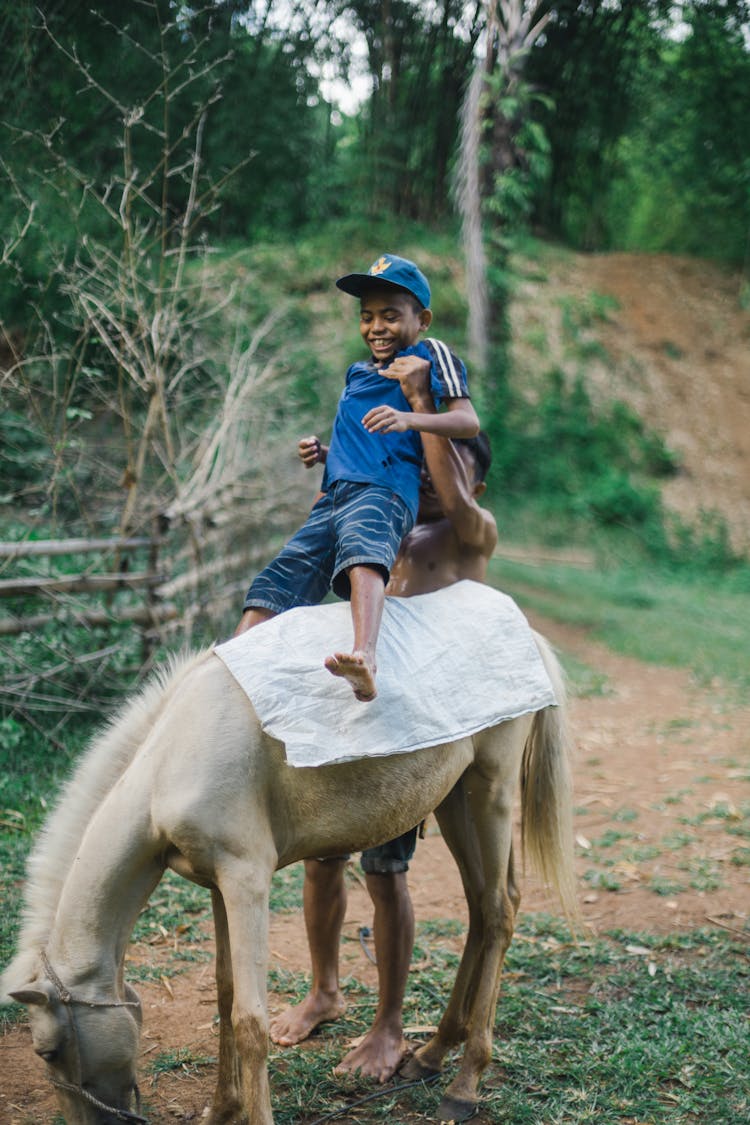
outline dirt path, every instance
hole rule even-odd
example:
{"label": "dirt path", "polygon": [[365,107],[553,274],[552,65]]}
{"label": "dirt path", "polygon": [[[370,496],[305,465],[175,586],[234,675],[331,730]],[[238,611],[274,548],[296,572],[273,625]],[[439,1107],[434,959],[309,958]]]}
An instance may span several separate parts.
{"label": "dirt path", "polygon": [[[582,631],[533,618],[532,622],[556,645],[606,676],[606,690],[595,696],[574,700],[577,864],[582,911],[593,934],[614,928],[662,933],[708,926],[747,927],[750,910],[750,869],[746,837],[733,834],[750,799],[750,709],[729,708],[718,689],[698,690],[686,673],[639,664],[592,643]],[[153,1052],[189,1048],[194,1054],[215,1057],[217,1049],[212,961],[202,961],[172,979],[140,986],[144,1007],[144,1066]],[[47,1125],[54,1120],[54,1104],[42,1064],[33,1055],[26,1026],[7,1033],[1,1045],[0,1120],[8,1125]],[[433,823],[415,858],[410,879],[418,921],[466,917],[458,873]],[[193,1078],[179,1072],[161,1077],[156,1088],[144,1078],[144,1094],[157,1111],[152,1123],[200,1120],[210,1097],[215,1068],[208,1066]],[[371,925],[370,901],[353,875],[342,952],[343,972],[375,985],[375,971],[356,939],[359,927]],[[308,963],[301,916],[295,913],[273,917],[271,937],[272,964],[285,970],[306,971]],[[171,933],[155,944],[133,947],[132,960],[157,968],[167,962],[179,938]],[[555,903],[531,877],[523,883],[522,912],[555,911]],[[283,998],[271,996],[272,1011],[282,1006]],[[198,952],[213,952],[210,940]]]}

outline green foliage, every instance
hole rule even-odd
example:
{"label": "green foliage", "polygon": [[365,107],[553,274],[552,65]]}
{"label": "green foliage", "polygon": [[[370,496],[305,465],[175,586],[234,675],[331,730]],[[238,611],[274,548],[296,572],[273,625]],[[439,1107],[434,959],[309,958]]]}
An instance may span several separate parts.
{"label": "green foliage", "polygon": [[369,70],[373,83],[373,94],[359,115],[358,175],[353,187],[358,212],[376,213],[383,209],[411,219],[432,221],[447,211],[449,172],[455,145],[458,115],[484,19],[480,5],[470,11],[460,0],[447,0],[439,6],[417,4],[408,0],[394,0],[386,6],[372,0],[355,0],[345,6],[367,41]]}
{"label": "green foliage", "polygon": [[178,935],[181,942],[195,942],[203,939],[211,929],[209,893],[207,889],[190,882],[168,870],[156,890],[137,920],[133,933],[133,940],[146,942],[160,936],[173,941]]}
{"label": "green foliage", "polygon": [[[341,33],[340,6],[297,5],[292,18],[274,4],[258,8],[238,0],[217,0],[197,9],[156,0],[135,5],[55,3],[39,18],[34,0],[20,0],[4,13],[2,25],[3,177],[10,188],[0,199],[4,242],[18,234],[28,208],[35,208],[35,225],[25,234],[23,260],[7,265],[0,283],[4,319],[11,325],[24,325],[30,293],[49,299],[50,247],[73,254],[69,208],[77,210],[79,229],[95,237],[102,233],[89,205],[91,190],[111,183],[120,165],[122,120],[142,125],[131,156],[139,167],[155,168],[154,194],[166,190],[175,209],[185,209],[190,186],[168,172],[189,160],[197,107],[208,103],[202,147],[202,183],[224,183],[222,207],[202,207],[196,224],[209,238],[256,240],[351,216],[367,220],[384,213],[429,221],[446,216],[460,107],[487,16],[482,4],[470,10],[458,0],[427,6],[404,0],[386,5],[363,0],[345,5],[346,14],[366,43],[371,94],[351,118],[330,107],[320,93],[320,74],[351,80],[353,61],[350,30]],[[672,249],[743,261],[749,224],[747,0],[692,0],[679,6],[680,24],[668,0],[586,4],[561,0],[527,58],[511,60],[510,68],[522,81],[503,93],[499,71],[491,91],[516,153],[511,165],[485,168],[491,209],[512,226],[532,216],[579,246]],[[82,173],[74,186],[60,173],[61,152]],[[147,201],[135,206],[144,224],[153,218]],[[159,73],[165,52],[174,78]]]}
{"label": "green foliage", "polygon": [[282,913],[300,909],[302,904],[302,888],[304,877],[304,867],[302,863],[295,863],[275,873],[272,880],[270,899],[270,909],[274,912]]}
{"label": "green foliage", "polygon": [[663,514],[659,491],[651,479],[656,475],[666,476],[675,471],[675,461],[657,436],[647,432],[639,417],[620,401],[596,410],[581,375],[570,385],[561,371],[551,370],[544,381],[538,402],[532,403],[508,392],[506,412],[501,421],[502,431],[490,433],[497,453],[493,466],[496,487],[506,493],[540,498],[547,508],[598,524],[642,529],[662,526]]}
{"label": "green foliage", "polygon": [[625,4],[581,5],[567,1],[555,6],[555,17],[533,54],[529,71],[556,104],[553,112],[541,111],[551,142],[554,173],[540,197],[540,217],[552,229],[580,247],[591,249],[622,248],[689,253],[737,263],[746,262],[750,209],[750,57],[746,33],[750,11],[744,0],[694,0],[681,6],[682,25],[677,26],[669,5],[653,0]]}
{"label": "green foliage", "polygon": [[[690,523],[664,508],[661,485],[680,471],[680,460],[658,432],[650,429],[629,405],[594,393],[588,372],[592,363],[606,367],[610,360],[596,330],[617,310],[617,302],[607,294],[591,293],[559,298],[562,347],[564,367],[553,367],[528,390],[522,372],[506,373],[507,359],[501,340],[496,343],[495,366],[480,391],[483,423],[494,445],[489,494],[499,502],[502,519],[510,507],[516,520],[520,508],[536,527],[535,534],[548,543],[583,540],[595,529],[609,529],[618,535],[620,548],[628,535],[639,557],[696,572],[708,570],[733,574],[740,586],[746,581],[742,557],[733,549],[726,521],[715,512],[705,512]],[[490,275],[505,296],[518,279],[508,266],[504,248],[491,261]],[[538,341],[529,340],[540,354],[546,353],[546,335],[541,332]]]}
{"label": "green foliage", "polygon": [[[20,4],[27,18],[15,21],[3,43],[6,58],[14,58],[24,49],[28,63],[4,75],[3,122],[15,141],[5,158],[15,167],[26,161],[38,175],[44,172],[36,132],[50,137],[49,156],[64,149],[70,162],[85,170],[91,184],[102,185],[118,170],[121,158],[117,141],[123,115],[141,123],[132,156],[139,168],[159,167],[162,146],[169,145],[169,165],[175,169],[189,159],[196,107],[210,103],[203,150],[203,177],[216,184],[233,167],[243,166],[228,191],[220,214],[202,214],[202,227],[225,236],[298,225],[310,219],[309,185],[315,168],[331,156],[327,113],[321,114],[317,86],[308,66],[311,43],[305,22],[281,33],[268,20],[236,18],[246,5],[218,3],[194,10],[156,0],[124,10],[108,3],[95,9],[67,4],[48,6],[43,22],[34,19],[32,3]],[[174,178],[157,186],[167,188],[176,209],[185,208],[189,186]],[[168,56],[169,74],[162,74],[163,57]],[[142,220],[152,218],[146,205]],[[98,96],[105,87],[107,100]]]}
{"label": "green foliage", "polygon": [[682,43],[665,45],[658,61],[637,83],[642,107],[637,125],[621,140],[618,153],[618,172],[612,186],[611,225],[615,245],[700,254],[740,263],[745,259],[750,209],[750,166],[747,155],[750,145],[749,107],[750,57],[742,32],[725,9],[710,6],[692,6],[688,13],[688,34]]}
{"label": "green foliage", "polygon": [[627,3],[581,5],[577,0],[564,0],[554,5],[554,14],[531,54],[527,69],[527,78],[550,98],[554,109],[541,108],[540,117],[551,142],[552,173],[540,197],[539,212],[543,222],[576,245],[591,249],[606,246],[606,193],[612,174],[616,144],[639,112],[633,96],[633,80],[641,65],[647,67],[659,41],[655,25],[659,17],[667,14],[668,4],[659,0],[637,0]]}
{"label": "green foliage", "polygon": [[[240,168],[223,189],[221,209],[210,219],[209,228],[215,236],[255,238],[274,231],[298,229],[322,216],[328,193],[319,193],[317,169],[328,167],[333,160],[337,132],[329,124],[329,108],[321,103],[316,82],[308,70],[301,40],[292,34],[282,37],[257,30],[252,35],[244,24],[233,26],[226,45],[232,53],[221,69],[222,101],[213,111],[206,144],[207,174],[218,180],[224,169]],[[262,105],[264,112],[247,112]],[[211,34],[213,50],[217,47]]]}
{"label": "green foliage", "polygon": [[16,940],[25,866],[31,840],[41,827],[61,786],[69,775],[75,761],[93,730],[91,717],[78,715],[74,731],[70,731],[64,745],[56,737],[55,722],[49,722],[49,729],[44,729],[6,714],[0,720],[0,896],[5,907],[0,914],[0,965],[5,965],[10,959]]}
{"label": "green foliage", "polygon": [[541,96],[522,80],[515,81],[512,94],[505,92],[506,74],[499,68],[486,78],[487,88],[482,100],[486,103],[485,138],[480,156],[481,164],[491,172],[491,185],[485,196],[484,208],[492,223],[501,225],[507,234],[515,235],[525,227],[532,213],[535,202],[550,173],[551,146],[545,128],[533,115],[537,105],[551,109],[550,100]]}
{"label": "green foliage", "polygon": [[[143,635],[128,623],[103,626],[88,626],[76,623],[76,613],[86,612],[86,598],[62,594],[57,598],[58,619],[0,641],[0,712],[33,724],[40,723],[40,734],[52,761],[63,767],[70,761],[67,752],[68,727],[74,718],[76,730],[83,715],[100,717],[107,714],[120,700],[124,691],[136,685],[143,652]],[[45,605],[38,599],[18,597],[4,600],[5,616],[25,617],[39,612]],[[26,560],[26,568],[18,567],[17,575],[27,573],[35,576],[65,576],[65,569],[56,558],[46,567],[38,559]],[[138,594],[126,589],[115,594],[114,610],[138,604]]]}
{"label": "green foliage", "polygon": [[[512,1088],[535,1072],[533,1101],[536,1112],[552,1119],[615,1123],[624,1113],[635,1120],[681,1121],[694,1113],[697,1120],[729,1122],[747,1103],[747,1087],[731,1077],[724,1063],[737,1052],[742,1036],[731,1030],[726,1040],[722,1028],[736,1011],[738,986],[742,992],[741,946],[714,935],[691,935],[678,946],[648,935],[612,935],[606,939],[569,945],[555,929],[546,930],[537,920],[535,940],[512,943],[507,967],[520,972],[518,980],[505,988],[506,1011],[501,1000],[499,1029],[504,1041],[499,1051],[511,1089],[505,1088],[495,1110],[517,1105],[513,1120],[535,1120],[524,1115],[523,1102]],[[566,1029],[559,1048],[533,1055],[547,1035],[552,1035],[557,1012]],[[596,1099],[587,1104],[584,1091],[596,1090]],[[723,1082],[713,1073],[717,1064],[725,1076]],[[551,1008],[549,995],[554,988],[557,996]],[[547,996],[534,997],[541,984]],[[723,1085],[718,1104],[713,1100]]]}

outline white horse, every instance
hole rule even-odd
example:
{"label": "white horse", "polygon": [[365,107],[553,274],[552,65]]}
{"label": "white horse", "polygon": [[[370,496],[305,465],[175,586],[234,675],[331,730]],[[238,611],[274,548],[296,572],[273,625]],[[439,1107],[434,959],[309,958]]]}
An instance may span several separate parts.
{"label": "white horse", "polygon": [[266,987],[270,885],[273,871],[303,858],[359,850],[403,833],[433,810],[459,867],[469,907],[469,932],[452,993],[436,1034],[406,1063],[407,1076],[435,1075],[449,1049],[465,1041],[463,1060],[439,1107],[440,1120],[463,1120],[475,1111],[479,1078],[488,1063],[501,966],[511,938],[520,897],[513,869],[512,811],[520,783],[524,847],[544,878],[557,887],[567,911],[575,913],[572,865],[571,798],[564,692],[558,663],[543,638],[536,638],[560,705],[511,720],[448,744],[386,757],[311,768],[288,767],[282,744],[263,733],[251,704],[220,658],[209,652],[183,659],[124,709],[84,756],[33,854],[19,952],[3,977],[3,993],[28,1006],[35,1052],[45,1060],[66,1121],[78,1125],[142,1122],[135,1074],[141,1017],[139,998],[123,977],[124,955],[135,920],[167,868],[211,889],[216,935],[216,972],[220,1026],[218,1081],[207,1123],[273,1123],[267,1070],[268,1030]]}

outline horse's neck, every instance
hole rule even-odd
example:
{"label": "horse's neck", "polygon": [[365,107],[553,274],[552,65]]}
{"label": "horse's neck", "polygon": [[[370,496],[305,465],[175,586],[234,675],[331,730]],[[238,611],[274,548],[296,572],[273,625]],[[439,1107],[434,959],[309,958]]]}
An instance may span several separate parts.
{"label": "horse's neck", "polygon": [[47,946],[50,960],[66,973],[68,986],[89,981],[115,988],[128,940],[138,914],[163,872],[158,843],[149,832],[150,822],[148,801],[144,800],[136,804],[121,789],[110,794],[90,822],[64,884]]}

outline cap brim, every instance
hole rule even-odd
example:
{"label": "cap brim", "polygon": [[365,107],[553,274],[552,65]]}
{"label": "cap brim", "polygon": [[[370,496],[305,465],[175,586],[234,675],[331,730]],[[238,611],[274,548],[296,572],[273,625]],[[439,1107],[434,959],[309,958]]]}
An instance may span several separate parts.
{"label": "cap brim", "polygon": [[404,292],[411,292],[408,288],[382,277],[366,273],[353,273],[337,279],[335,283],[338,288],[347,293],[360,298],[367,289],[377,286],[386,286]]}

